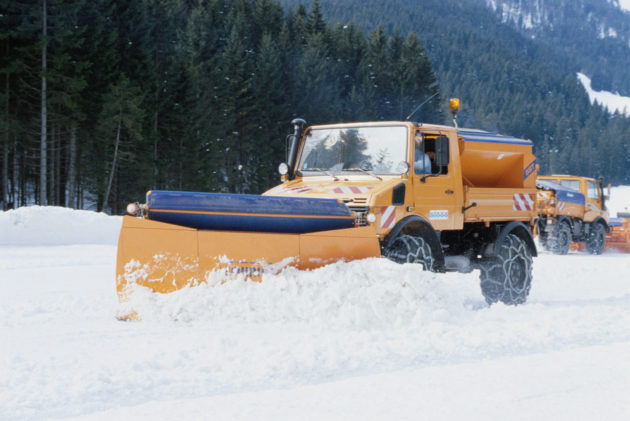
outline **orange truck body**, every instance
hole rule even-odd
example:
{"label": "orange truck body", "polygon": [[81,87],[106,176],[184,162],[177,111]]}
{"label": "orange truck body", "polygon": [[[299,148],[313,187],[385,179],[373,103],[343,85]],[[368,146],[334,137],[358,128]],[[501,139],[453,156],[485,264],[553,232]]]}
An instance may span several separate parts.
{"label": "orange truck body", "polygon": [[544,247],[557,254],[566,254],[570,248],[572,243],[583,243],[585,249],[594,254],[599,254],[604,250],[606,233],[609,231],[608,216],[605,206],[605,198],[602,186],[598,180],[586,177],[566,175],[537,176],[537,183],[539,190],[537,196],[537,205],[539,212],[537,231]]}
{"label": "orange truck body", "polygon": [[[530,141],[481,131],[407,122],[377,122],[327,125],[296,129],[288,170],[282,177],[283,183],[258,196],[165,192],[148,192],[146,205],[140,206],[140,217],[124,216],[119,240],[116,278],[119,300],[128,300],[129,286],[140,285],[164,293],[212,280],[214,276],[237,275],[261,281],[263,273],[289,265],[302,269],[312,269],[340,260],[352,260],[387,255],[396,239],[403,234],[423,237],[430,247],[434,264],[428,269],[440,272],[455,270],[466,272],[478,267],[476,262],[489,258],[506,236],[521,237],[530,262],[525,262],[523,271],[531,269],[531,257],[536,251],[531,233],[536,219],[536,165]],[[324,229],[290,228],[305,223],[317,228],[333,219],[335,223]],[[319,205],[332,209],[343,208],[341,214],[318,213]],[[347,165],[353,153],[365,159],[362,164]],[[432,168],[417,168],[422,154]],[[235,203],[248,201],[261,205],[233,207]],[[159,210],[155,203],[160,196],[168,198]],[[279,204],[276,210],[267,210],[267,201]],[[196,206],[197,201],[209,201],[209,207]],[[200,222],[203,218],[219,222],[215,225]],[[192,206],[178,206],[185,200],[191,200]],[[305,207],[290,212],[294,204]],[[320,168],[323,161],[336,163]]]}

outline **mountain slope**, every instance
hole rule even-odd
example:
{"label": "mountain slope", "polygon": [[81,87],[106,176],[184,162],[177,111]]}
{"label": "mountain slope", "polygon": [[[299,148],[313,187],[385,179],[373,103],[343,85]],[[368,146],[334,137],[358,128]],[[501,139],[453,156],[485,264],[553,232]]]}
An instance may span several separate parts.
{"label": "mountain slope", "polygon": [[621,8],[618,0],[559,0],[552,2],[540,0],[471,0],[479,4],[485,5],[492,10],[500,21],[513,27],[526,36],[534,38],[540,43],[550,48],[559,50],[572,58],[580,71],[592,77],[594,89],[613,91],[617,91],[623,94],[630,94],[630,80],[627,76],[627,70],[630,66],[630,13]]}

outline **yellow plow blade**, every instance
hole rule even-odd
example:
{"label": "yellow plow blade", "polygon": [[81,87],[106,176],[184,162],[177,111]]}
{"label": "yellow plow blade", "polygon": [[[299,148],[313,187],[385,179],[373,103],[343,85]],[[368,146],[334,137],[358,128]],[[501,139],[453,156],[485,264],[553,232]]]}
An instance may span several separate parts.
{"label": "yellow plow blade", "polygon": [[[124,216],[119,239],[116,272],[117,294],[121,303],[128,302],[132,286],[142,286],[159,293],[169,293],[188,286],[195,286],[208,281],[212,274],[218,273],[227,278],[240,276],[260,282],[265,271],[276,270],[279,265],[293,266],[302,269],[312,269],[340,260],[352,260],[381,256],[378,239],[373,227],[358,227],[301,234],[202,230],[128,216]],[[121,314],[118,318],[134,318],[133,314]]]}

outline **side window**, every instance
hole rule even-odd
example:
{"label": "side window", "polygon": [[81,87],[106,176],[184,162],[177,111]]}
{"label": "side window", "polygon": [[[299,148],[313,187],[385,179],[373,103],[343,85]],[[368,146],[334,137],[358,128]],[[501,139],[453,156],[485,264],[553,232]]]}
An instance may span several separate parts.
{"label": "side window", "polygon": [[599,194],[599,190],[596,183],[592,181],[588,181],[587,184],[587,195],[589,199],[598,200],[600,199]]}
{"label": "side window", "polygon": [[414,167],[414,172],[417,174],[429,174],[438,175],[447,174],[448,170],[448,166],[438,167],[435,161],[436,144],[437,134],[423,134],[418,131],[415,136]]}
{"label": "side window", "polygon": [[423,135],[418,131],[417,131],[415,135],[414,166],[414,170],[415,174],[432,174],[432,167],[429,155],[425,153],[426,145],[425,139]]}

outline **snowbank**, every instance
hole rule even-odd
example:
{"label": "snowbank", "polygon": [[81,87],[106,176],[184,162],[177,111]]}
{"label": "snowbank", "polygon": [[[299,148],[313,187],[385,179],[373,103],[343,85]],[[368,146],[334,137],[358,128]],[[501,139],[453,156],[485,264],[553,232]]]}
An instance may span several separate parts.
{"label": "snowbank", "polygon": [[606,91],[596,91],[591,88],[591,79],[582,73],[577,73],[577,77],[582,84],[588,95],[591,103],[597,102],[602,105],[611,113],[617,111],[628,116],[630,115],[630,97],[621,96],[620,94]]}
{"label": "snowbank", "polygon": [[612,187],[609,200],[606,203],[610,216],[613,217],[617,216],[617,212],[630,212],[630,186],[620,186],[616,187]]}
{"label": "snowbank", "polygon": [[359,261],[335,263],[312,271],[301,271],[290,267],[277,274],[264,274],[262,282],[244,281],[240,279],[217,279],[215,283],[181,290],[171,294],[153,294],[147,288],[137,287],[129,303],[141,316],[144,322],[158,321],[197,322],[212,325],[218,322],[271,323],[315,323],[322,328],[378,329],[382,327],[409,326],[421,326],[435,321],[442,322],[457,316],[463,311],[485,304],[469,297],[481,298],[475,281],[470,282],[462,276],[448,276],[423,271],[419,265],[406,264],[400,265],[384,259],[372,258]]}
{"label": "snowbank", "polygon": [[4,212],[0,212],[0,245],[31,245],[105,244],[115,245],[118,240],[122,217],[118,216],[112,216],[102,213],[58,207],[30,206]]}

